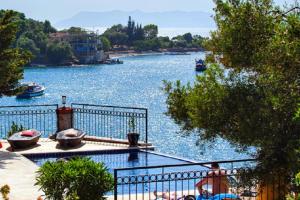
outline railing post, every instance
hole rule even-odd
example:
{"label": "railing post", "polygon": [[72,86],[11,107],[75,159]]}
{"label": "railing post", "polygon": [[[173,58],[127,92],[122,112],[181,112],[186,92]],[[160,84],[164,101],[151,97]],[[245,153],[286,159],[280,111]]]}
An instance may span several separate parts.
{"label": "railing post", "polygon": [[61,107],[56,110],[57,116],[57,131],[67,130],[66,129],[72,128],[73,121],[72,123],[73,117],[73,109],[69,107]]}
{"label": "railing post", "polygon": [[146,125],[146,144],[148,144],[148,109],[146,109],[146,123],[145,121]]}
{"label": "railing post", "polygon": [[117,169],[114,169],[114,200],[117,200],[118,197],[117,184],[118,179],[117,174]]}

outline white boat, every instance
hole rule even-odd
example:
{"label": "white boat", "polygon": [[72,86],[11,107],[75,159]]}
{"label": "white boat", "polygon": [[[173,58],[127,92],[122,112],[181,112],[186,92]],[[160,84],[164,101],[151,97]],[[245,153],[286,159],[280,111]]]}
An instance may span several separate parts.
{"label": "white boat", "polygon": [[35,84],[37,83],[31,82],[33,83],[25,83],[21,84],[21,87],[24,87],[25,89],[21,94],[17,95],[17,98],[29,98],[43,95],[44,93],[45,87],[41,85]]}

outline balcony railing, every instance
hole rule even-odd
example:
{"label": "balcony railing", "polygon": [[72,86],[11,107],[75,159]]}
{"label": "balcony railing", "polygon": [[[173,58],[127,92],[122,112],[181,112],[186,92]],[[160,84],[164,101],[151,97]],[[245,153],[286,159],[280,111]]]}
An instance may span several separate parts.
{"label": "balcony railing", "polygon": [[[245,160],[225,161],[218,161],[220,169],[210,169],[212,162],[183,164],[175,165],[154,166],[118,169],[114,169],[114,178],[115,182],[114,189],[114,200],[124,199],[141,200],[166,199],[170,200],[175,199],[189,200],[198,199],[206,200],[243,199],[253,200],[258,199],[270,200],[279,199],[284,196],[283,185],[278,184],[277,180],[271,180],[269,185],[260,185],[251,174],[247,176],[247,181],[242,175],[250,171],[256,164],[256,160],[250,159]],[[197,185],[201,181],[208,184],[203,184],[201,192]]]}
{"label": "balcony railing", "polygon": [[[134,131],[140,134],[140,140],[148,144],[148,121],[148,113],[147,109],[143,108],[122,107],[114,106],[107,106],[84,104],[72,104],[73,112],[73,124],[74,128],[80,129],[93,136],[110,138],[117,139],[126,139],[127,135],[130,131]],[[130,127],[130,120],[134,120],[134,127]]]}
{"label": "balcony railing", "polygon": [[0,138],[4,138],[7,137],[7,133],[11,130],[11,127],[13,123],[26,129],[35,129],[41,132],[43,137],[47,137],[52,134],[56,132],[57,128],[57,120],[56,109],[59,107],[56,103],[51,105],[39,105],[17,106],[0,106]]}
{"label": "balcony railing", "polygon": [[[85,132],[90,136],[103,137],[113,139],[126,139],[129,132],[133,131],[140,134],[140,141],[147,143],[148,141],[148,113],[147,109],[141,108],[122,107],[114,106],[108,106],[84,104],[70,104],[73,109],[72,122],[73,120],[72,126]],[[58,107],[57,103],[52,105],[5,106],[0,106],[0,138],[6,138],[9,131],[10,131],[13,124],[24,127],[26,129],[35,129],[41,132],[43,137],[47,137],[57,132],[58,128],[58,120],[56,111]],[[133,121],[134,127],[130,127],[130,121]]]}

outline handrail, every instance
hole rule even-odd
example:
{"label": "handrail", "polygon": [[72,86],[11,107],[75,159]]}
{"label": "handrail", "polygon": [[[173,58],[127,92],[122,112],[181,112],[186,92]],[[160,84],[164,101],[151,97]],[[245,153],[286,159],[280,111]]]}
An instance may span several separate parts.
{"label": "handrail", "polygon": [[12,106],[0,106],[0,108],[15,108],[30,107],[44,107],[42,106],[46,107],[50,106],[54,106],[58,108],[58,104],[38,104],[34,105],[26,105]]}
{"label": "handrail", "polygon": [[147,169],[160,168],[177,167],[191,166],[200,165],[207,165],[213,163],[219,163],[217,164],[224,163],[222,164],[229,163],[235,163],[244,162],[257,161],[257,159],[242,159],[238,160],[223,160],[211,162],[207,162],[193,163],[180,164],[162,165],[149,166],[141,167],[137,167],[121,168],[117,168],[113,170],[120,171],[134,170],[143,169]]}
{"label": "handrail", "polygon": [[71,107],[74,105],[86,106],[99,107],[115,108],[129,109],[140,110],[146,110],[144,111],[148,110],[147,108],[133,107],[116,106],[103,105],[91,104],[83,104],[75,103],[71,103]]}

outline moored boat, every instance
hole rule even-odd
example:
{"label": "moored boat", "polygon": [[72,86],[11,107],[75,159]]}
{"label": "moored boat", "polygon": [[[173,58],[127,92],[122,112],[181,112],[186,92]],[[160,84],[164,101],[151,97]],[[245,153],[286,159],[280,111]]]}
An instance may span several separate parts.
{"label": "moored boat", "polygon": [[17,98],[29,98],[43,95],[44,93],[45,87],[41,85],[39,85],[35,83],[24,83],[20,85],[22,86],[20,87],[24,87],[25,89],[21,94],[17,95]]}
{"label": "moored boat", "polygon": [[104,64],[123,64],[123,61],[118,59],[108,59],[104,61]]}
{"label": "moored boat", "polygon": [[196,65],[195,70],[201,72],[206,70],[206,66],[204,62],[204,60],[200,59],[195,61],[196,63]]}
{"label": "moored boat", "polygon": [[189,53],[185,52],[167,52],[163,54],[167,55],[191,55]]}

